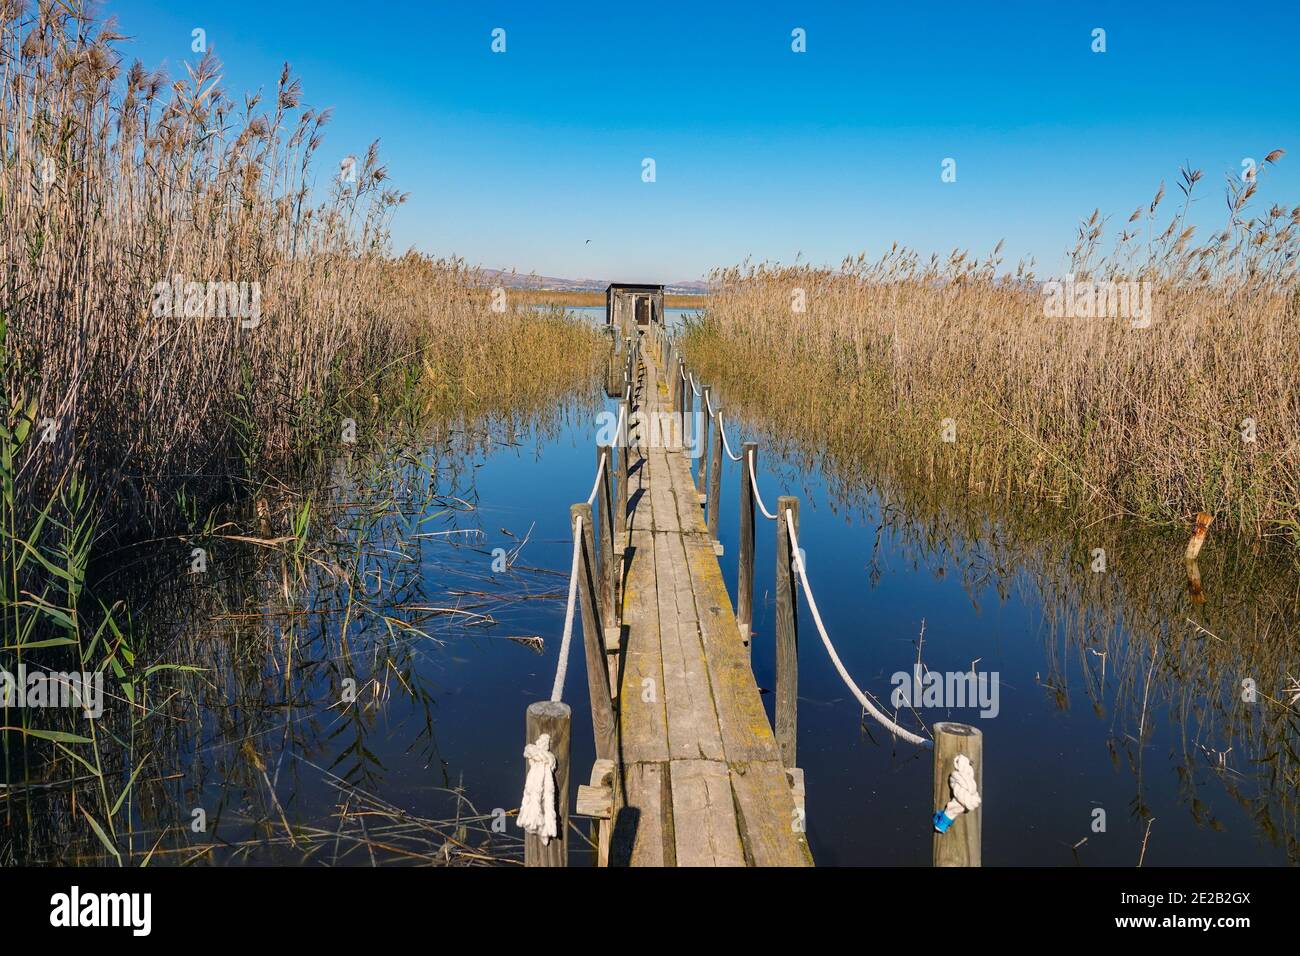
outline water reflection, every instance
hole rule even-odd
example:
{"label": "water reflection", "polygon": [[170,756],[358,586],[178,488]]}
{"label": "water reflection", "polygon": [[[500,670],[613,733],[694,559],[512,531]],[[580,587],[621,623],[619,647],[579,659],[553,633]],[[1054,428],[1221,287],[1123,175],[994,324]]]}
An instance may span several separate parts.
{"label": "water reflection", "polygon": [[[932,669],[999,669],[1008,694],[1003,717],[984,725],[993,801],[986,820],[986,862],[1135,864],[1142,844],[1146,864],[1294,862],[1297,858],[1297,693],[1300,586],[1294,555],[1260,543],[1210,535],[1198,558],[1187,551],[1187,536],[1114,520],[1082,522],[1050,506],[1023,506],[940,479],[916,461],[865,460],[826,447],[823,436],[785,434],[778,421],[737,419],[737,432],[763,434],[767,485],[804,495],[801,535],[815,588],[840,628],[831,627],[880,697],[889,673],[918,656]],[[875,862],[905,862],[917,858],[915,832],[863,841],[829,823],[812,833],[819,860],[861,852]],[[842,701],[809,625],[801,657],[801,694]],[[917,813],[920,792],[886,785],[877,812],[890,816]],[[805,769],[810,789],[843,764],[819,748]],[[906,774],[907,754],[867,763],[873,774]],[[929,713],[924,718],[974,720],[973,713]],[[863,609],[884,613],[863,635]],[[831,814],[848,811],[833,793],[825,795]],[[842,568],[860,557],[860,576]]]}
{"label": "water reflection", "polygon": [[[495,706],[493,681],[483,681],[470,699],[461,671],[490,666],[526,689],[562,597],[562,575],[546,567],[557,529],[544,520],[498,522],[504,490],[494,478],[485,491],[480,472],[489,460],[525,476],[546,449],[575,443],[595,415],[594,399],[572,397],[562,403],[492,412],[476,420],[444,419],[343,450],[314,484],[267,494],[203,533],[122,551],[95,583],[96,593],[120,593],[152,663],[131,673],[135,707],[108,708],[104,780],[67,775],[75,759],[67,748],[43,751],[42,786],[11,787],[6,794],[9,813],[19,804],[27,826],[7,826],[0,858],[22,863],[123,864],[325,863],[342,865],[404,862],[465,865],[522,861],[522,844],[502,809],[515,806],[516,748],[481,711]],[[466,756],[492,735],[491,753],[498,778],[485,780]],[[103,786],[112,814],[96,809],[86,789]],[[594,377],[580,386],[579,395],[594,395]],[[91,824],[79,807],[112,822]]]}

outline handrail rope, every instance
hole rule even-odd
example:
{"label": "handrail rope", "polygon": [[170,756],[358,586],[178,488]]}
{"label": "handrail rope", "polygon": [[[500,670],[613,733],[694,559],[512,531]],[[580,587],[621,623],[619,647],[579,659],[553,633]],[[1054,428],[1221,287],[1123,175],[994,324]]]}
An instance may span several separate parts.
{"label": "handrail rope", "polygon": [[694,378],[693,373],[690,373],[689,378],[692,390],[695,396],[701,396],[701,391]]}
{"label": "handrail rope", "polygon": [[825,647],[839,675],[863,707],[875,720],[898,736],[911,743],[928,748],[933,748],[933,741],[910,732],[885,716],[851,678],[840,659],[827,633],[809,583],[800,550],[791,510],[787,508],[785,515],[792,551],[796,557],[795,564],[809,608]]}
{"label": "handrail rope", "polygon": [[751,449],[749,466],[749,470],[754,498],[762,514],[767,518],[771,520],[776,520],[777,515],[769,511],[765,505],[760,495],[756,481],[756,456]]}
{"label": "handrail rope", "polygon": [[721,409],[716,414],[719,429],[726,454],[732,461],[742,461],[742,456],[738,455],[733,452],[727,439]]}
{"label": "handrail rope", "polygon": [[574,541],[572,563],[567,600],[565,621],[556,674],[550,700],[557,703],[562,700],[574,620],[579,562],[581,554],[582,530],[582,516],[578,514],[574,527]]}
{"label": "handrail rope", "polygon": [[603,477],[603,470],[608,451],[602,448],[601,456],[598,462],[596,477],[592,490],[586,501],[587,505],[593,505]]}

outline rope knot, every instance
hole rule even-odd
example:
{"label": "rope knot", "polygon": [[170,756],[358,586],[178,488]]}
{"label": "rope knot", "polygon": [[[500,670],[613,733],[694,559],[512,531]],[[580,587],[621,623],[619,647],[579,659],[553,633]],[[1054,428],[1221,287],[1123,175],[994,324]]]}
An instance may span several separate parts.
{"label": "rope knot", "polygon": [[980,806],[982,799],[978,791],[974,768],[967,755],[959,754],[954,759],[954,768],[949,777],[949,784],[952,796],[944,809],[935,813],[933,822],[936,830],[941,833],[945,833],[958,816],[965,812],[973,811]]}
{"label": "rope knot", "polygon": [[524,790],[516,824],[530,834],[540,836],[544,845],[557,835],[557,813],[555,780],[556,758],[549,750],[550,734],[541,734],[533,744],[526,745],[523,752],[528,766]]}

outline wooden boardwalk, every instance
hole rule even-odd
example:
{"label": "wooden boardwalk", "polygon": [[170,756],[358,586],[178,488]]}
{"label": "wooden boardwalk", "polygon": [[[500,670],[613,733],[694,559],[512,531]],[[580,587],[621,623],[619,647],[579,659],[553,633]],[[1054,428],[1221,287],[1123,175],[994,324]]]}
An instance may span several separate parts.
{"label": "wooden boardwalk", "polygon": [[[812,863],[794,787],[798,773],[786,773],[752,673],[749,650],[742,638],[703,513],[689,454],[655,439],[657,430],[643,424],[634,435],[628,459],[628,507],[620,599],[622,625],[615,669],[617,740],[608,851],[609,865],[656,866],[804,866]],[[637,372],[638,419],[671,410],[669,386],[654,348],[645,348]]]}
{"label": "wooden boardwalk", "polygon": [[[799,545],[799,500],[781,494],[770,511],[758,493],[758,444],[744,441],[737,455],[724,431],[723,410],[693,378],[660,321],[630,321],[609,325],[612,342],[605,393],[620,402],[614,434],[599,429],[596,479],[588,499],[570,506],[573,551],[563,635],[551,697],[528,706],[525,724],[525,786],[518,817],[528,866],[566,866],[569,859],[571,706],[564,702],[565,679],[579,610],[596,759],[587,784],[578,784],[573,815],[590,819],[599,866],[808,866],[813,864],[806,837],[803,775],[796,765],[800,595],[832,664],[861,709],[898,741],[932,751],[932,860],[936,866],[980,866],[982,849],[983,736],[974,726],[941,720],[918,733],[898,723],[847,673],[818,611]],[[772,635],[776,663],[775,730],[769,724],[750,663],[756,519],[761,515],[774,533]],[[737,611],[733,611],[719,563],[718,524],[723,454],[739,466]],[[660,287],[611,287],[646,311],[640,302]]]}

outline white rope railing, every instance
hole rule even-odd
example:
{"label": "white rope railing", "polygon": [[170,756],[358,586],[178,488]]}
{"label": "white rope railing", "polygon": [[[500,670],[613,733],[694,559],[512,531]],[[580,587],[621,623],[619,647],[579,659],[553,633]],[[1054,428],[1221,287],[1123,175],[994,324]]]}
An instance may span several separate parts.
{"label": "white rope railing", "polygon": [[729,458],[734,461],[741,461],[743,456],[735,454],[731,448],[728,440],[723,422],[723,417],[720,410],[716,416],[724,450]]}
{"label": "white rope railing", "polygon": [[689,378],[691,388],[695,396],[700,396],[701,392],[700,388],[695,381],[693,373],[690,373]]}
{"label": "white rope railing", "polygon": [[582,518],[580,514],[575,521],[573,549],[564,627],[556,674],[550,699],[553,703],[562,701],[574,620],[579,566],[581,555],[582,529]]}
{"label": "white rope railing", "polygon": [[776,520],[777,516],[776,514],[768,510],[760,495],[756,480],[756,456],[751,449],[749,465],[749,471],[754,499],[758,506],[761,513],[770,520]]}
{"label": "white rope railing", "polygon": [[846,670],[829,637],[813,595],[803,563],[791,510],[786,509],[785,515],[792,551],[795,556],[795,566],[811,613],[827,652],[841,678],[863,707],[876,721],[904,740],[923,747],[933,748],[933,741],[908,731],[887,717],[854,682]]}
{"label": "white rope railing", "polygon": [[587,505],[593,505],[600,486],[603,475],[603,471],[607,454],[607,450],[602,450],[597,469],[596,478],[591,492],[586,500]]}

